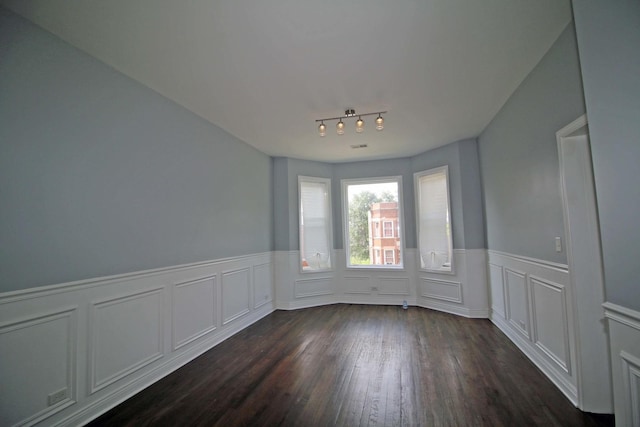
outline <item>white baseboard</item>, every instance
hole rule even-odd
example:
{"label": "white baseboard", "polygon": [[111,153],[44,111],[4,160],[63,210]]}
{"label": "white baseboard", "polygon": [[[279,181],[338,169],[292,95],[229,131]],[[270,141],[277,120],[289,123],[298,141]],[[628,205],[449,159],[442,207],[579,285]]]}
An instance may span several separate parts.
{"label": "white baseboard", "polygon": [[489,316],[489,310],[473,310],[466,307],[456,305],[452,304],[448,304],[445,302],[428,301],[426,302],[419,302],[417,305],[421,307],[431,309],[456,315],[469,318],[480,318],[487,319]]}

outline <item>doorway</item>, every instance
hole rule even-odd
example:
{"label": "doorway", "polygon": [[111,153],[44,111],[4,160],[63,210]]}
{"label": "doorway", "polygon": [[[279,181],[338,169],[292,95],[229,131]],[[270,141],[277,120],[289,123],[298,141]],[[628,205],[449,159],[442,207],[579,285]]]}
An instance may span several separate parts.
{"label": "doorway", "polygon": [[613,405],[608,337],[604,312],[602,305],[605,301],[602,261],[599,226],[592,166],[587,117],[585,114],[556,133],[557,137],[565,234],[565,242],[573,302],[573,316],[575,331],[577,370],[578,406],[584,411],[598,413],[613,413]]}

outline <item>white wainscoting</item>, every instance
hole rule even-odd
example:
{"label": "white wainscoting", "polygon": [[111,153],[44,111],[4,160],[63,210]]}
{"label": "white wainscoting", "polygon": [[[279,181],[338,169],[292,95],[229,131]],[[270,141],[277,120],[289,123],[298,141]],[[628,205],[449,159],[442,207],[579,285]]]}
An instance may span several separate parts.
{"label": "white wainscoting", "polygon": [[488,272],[491,300],[491,319],[550,379],[567,397],[576,406],[578,401],[575,370],[576,354],[568,266],[490,250],[488,250]]}
{"label": "white wainscoting", "polygon": [[640,426],[640,312],[608,302],[603,305],[605,309],[605,315],[608,320],[609,336],[615,411],[616,425],[638,427]]}
{"label": "white wainscoting", "polygon": [[96,417],[274,310],[273,297],[273,256],[271,252],[82,281],[0,294],[0,425],[80,425]]}
{"label": "white wainscoting", "polygon": [[[335,293],[336,275],[336,270],[316,272],[301,272],[299,251],[275,251],[274,260],[276,292],[276,305],[278,309],[290,310],[336,303]],[[335,252],[332,257],[335,265]]]}
{"label": "white wainscoting", "polygon": [[163,357],[164,353],[163,336],[163,314],[164,310],[163,297],[164,286],[153,289],[91,303],[89,313],[90,337],[91,337],[89,350],[90,394],[94,393]]}
{"label": "white wainscoting", "polygon": [[223,326],[249,313],[251,305],[250,298],[250,287],[251,289],[249,267],[243,267],[241,268],[222,272],[222,297],[224,302],[223,309]]}
{"label": "white wainscoting", "polygon": [[172,309],[173,334],[172,339],[172,351],[177,350],[181,347],[216,329],[217,325],[217,277],[215,274],[205,277],[174,284],[173,290]]}
{"label": "white wainscoting", "polygon": [[424,271],[419,271],[419,289],[417,305],[467,317],[478,318],[487,318],[489,314],[489,306],[488,289],[486,279],[486,249],[454,249],[453,272],[449,273],[436,273]]}
{"label": "white wainscoting", "polygon": [[401,305],[405,300],[409,304],[465,316],[485,318],[489,317],[489,310],[486,277],[486,253],[485,249],[473,250],[454,250],[455,274],[441,274],[425,272],[419,270],[417,249],[405,249],[404,268],[400,269],[380,268],[346,268],[345,250],[334,250],[332,258],[334,262],[334,270],[315,273],[301,272],[299,266],[299,251],[286,251],[276,252],[274,256],[275,264],[277,307],[281,309],[292,309],[336,303]]}
{"label": "white wainscoting", "polygon": [[[77,398],[76,377],[76,368],[77,306],[59,308],[55,310],[43,310],[16,317],[8,321],[5,318],[0,330],[0,425],[34,424],[76,403]],[[60,392],[64,395],[58,402],[49,402],[48,394]]]}

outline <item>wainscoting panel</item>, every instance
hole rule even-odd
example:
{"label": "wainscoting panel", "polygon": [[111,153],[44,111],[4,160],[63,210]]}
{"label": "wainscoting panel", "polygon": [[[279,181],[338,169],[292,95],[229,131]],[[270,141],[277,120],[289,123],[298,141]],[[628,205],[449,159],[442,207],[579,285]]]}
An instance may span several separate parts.
{"label": "wainscoting panel", "polygon": [[489,283],[492,300],[491,319],[525,354],[567,397],[574,405],[578,405],[577,379],[574,367],[576,363],[576,344],[572,313],[569,273],[566,265],[553,263],[490,250],[488,254]]}
{"label": "wainscoting panel", "polygon": [[0,294],[0,425],[24,425],[71,426],[82,425],[178,368],[230,336],[272,312],[275,308],[271,300],[256,307],[253,300],[254,289],[271,298],[273,286],[271,253],[257,254],[79,281]]}
{"label": "wainscoting panel", "polygon": [[571,367],[568,359],[570,344],[568,330],[568,318],[565,286],[530,276],[531,294],[531,301],[534,321],[533,326],[533,340],[536,346],[558,364],[561,369],[570,374]]}
{"label": "wainscoting panel", "polygon": [[295,284],[294,288],[295,294],[295,298],[302,298],[326,295],[333,293],[333,279],[330,277],[311,277],[313,278],[299,279],[295,280]]}
{"label": "wainscoting panel", "polygon": [[272,263],[265,263],[254,266],[253,270],[254,298],[254,309],[258,308],[265,304],[272,302],[273,298],[273,292],[272,288],[273,276]]}
{"label": "wainscoting panel", "polygon": [[145,366],[163,357],[163,287],[147,291],[119,297],[92,304],[90,318],[90,335],[92,339],[90,353],[91,394]]}
{"label": "wainscoting panel", "polygon": [[406,277],[378,277],[374,280],[378,288],[378,295],[395,295],[406,296],[410,295],[410,278]]}
{"label": "wainscoting panel", "polygon": [[506,318],[505,305],[503,275],[503,269],[501,266],[493,264],[489,264],[489,282],[493,285],[490,286],[491,298],[491,308],[493,313],[498,313],[502,318]]}
{"label": "wainscoting panel", "polygon": [[459,303],[462,303],[462,292],[461,283],[453,281],[429,278],[427,277],[420,277],[421,291],[421,296],[441,300]]}
{"label": "wainscoting panel", "polygon": [[[275,251],[274,256],[274,268],[276,305],[278,309],[290,310],[329,304],[337,302],[336,295],[336,288],[339,284],[336,279],[338,268],[334,265],[334,270],[318,272],[301,272],[299,251]],[[335,252],[332,256],[333,263],[337,263]]]}
{"label": "wainscoting panel", "polygon": [[225,304],[223,308],[223,324],[227,324],[240,317],[250,312],[250,279],[249,268],[242,268],[223,272],[222,277],[222,293]]}
{"label": "wainscoting panel", "polygon": [[377,289],[371,285],[371,279],[369,275],[365,276],[345,276],[343,280],[344,282],[344,294],[369,294],[374,291],[377,291]]}
{"label": "wainscoting panel", "polygon": [[456,248],[453,252],[454,259],[452,273],[437,273],[419,270],[417,305],[424,307],[447,312],[467,317],[482,318],[489,318],[489,300],[487,284],[486,251],[482,249],[465,250]]}
{"label": "wainscoting panel", "polygon": [[77,309],[74,307],[55,312],[34,314],[16,321],[0,325],[0,425],[18,425],[35,423],[75,403],[75,344]]}
{"label": "wainscoting panel", "polygon": [[607,301],[603,306],[608,323],[610,336],[609,336],[612,371],[616,425],[640,427],[640,312]]}
{"label": "wainscoting panel", "polygon": [[173,325],[172,332],[172,350],[176,350],[183,346],[216,329],[217,323],[216,303],[217,289],[217,279],[216,275],[215,275],[176,284],[174,288],[172,314]]}
{"label": "wainscoting panel", "polygon": [[507,311],[507,319],[512,326],[522,334],[526,338],[530,338],[529,329],[528,296],[526,284],[527,277],[525,273],[504,268],[504,280],[506,293]]}

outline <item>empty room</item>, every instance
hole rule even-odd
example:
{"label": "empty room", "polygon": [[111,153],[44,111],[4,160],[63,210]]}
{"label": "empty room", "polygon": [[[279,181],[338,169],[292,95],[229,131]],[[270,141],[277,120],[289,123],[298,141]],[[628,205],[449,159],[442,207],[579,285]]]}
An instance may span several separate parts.
{"label": "empty room", "polygon": [[300,1],[0,0],[0,426],[280,425],[537,426],[640,426],[640,187],[640,3],[636,0],[500,0]]}

